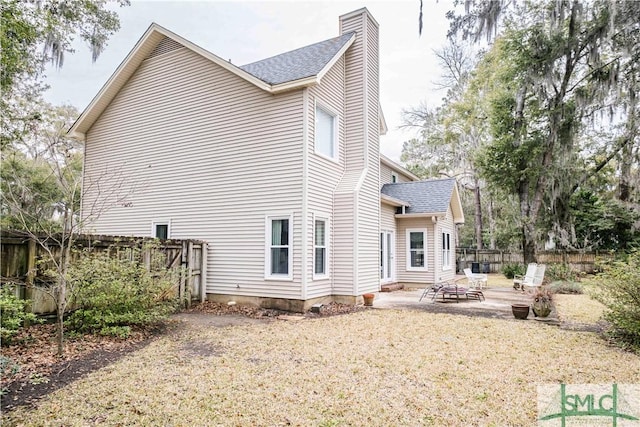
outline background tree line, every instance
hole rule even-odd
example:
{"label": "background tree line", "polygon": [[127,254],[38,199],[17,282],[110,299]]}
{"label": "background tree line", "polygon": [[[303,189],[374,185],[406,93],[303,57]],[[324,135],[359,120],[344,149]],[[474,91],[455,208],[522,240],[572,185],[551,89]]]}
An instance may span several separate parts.
{"label": "background tree line", "polygon": [[443,103],[437,109],[422,105],[404,111],[404,125],[418,130],[416,138],[404,143],[401,160],[409,170],[422,177],[455,176],[460,184],[466,216],[475,226],[462,228],[461,245],[507,249],[523,248],[526,263],[535,260],[536,250],[547,245],[567,249],[594,249],[627,250],[640,243],[640,142],[638,132],[638,101],[640,61],[640,3],[615,0],[518,2],[500,0],[490,2],[466,0],[464,14],[450,13],[449,45],[435,52],[444,71],[438,85],[448,91]]}

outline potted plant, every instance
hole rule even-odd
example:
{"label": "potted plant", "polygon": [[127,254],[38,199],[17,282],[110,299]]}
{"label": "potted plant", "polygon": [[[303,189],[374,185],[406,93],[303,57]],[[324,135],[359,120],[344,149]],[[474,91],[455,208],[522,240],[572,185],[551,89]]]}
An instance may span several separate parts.
{"label": "potted plant", "polygon": [[552,293],[546,286],[542,286],[537,288],[532,296],[533,300],[532,304],[532,308],[533,312],[536,317],[547,317],[551,312],[553,307],[552,298],[553,300]]}
{"label": "potted plant", "polygon": [[365,293],[364,295],[363,293],[364,305],[367,306],[373,306],[373,302],[375,297],[375,294],[371,293]]}

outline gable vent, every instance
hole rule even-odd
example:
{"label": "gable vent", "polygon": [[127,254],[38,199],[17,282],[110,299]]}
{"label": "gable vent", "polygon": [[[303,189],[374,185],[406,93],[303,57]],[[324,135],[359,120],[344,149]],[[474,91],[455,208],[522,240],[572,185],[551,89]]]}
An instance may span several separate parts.
{"label": "gable vent", "polygon": [[183,47],[183,45],[172,39],[167,37],[165,37],[148,56],[147,59],[164,54]]}

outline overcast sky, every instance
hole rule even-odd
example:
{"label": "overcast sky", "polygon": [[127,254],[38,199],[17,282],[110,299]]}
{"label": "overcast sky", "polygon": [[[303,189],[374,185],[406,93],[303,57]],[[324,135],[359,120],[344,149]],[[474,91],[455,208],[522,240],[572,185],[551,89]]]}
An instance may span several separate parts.
{"label": "overcast sky", "polygon": [[452,0],[424,0],[424,27],[422,36],[418,37],[419,0],[401,1],[307,1],[264,1],[256,2],[234,1],[132,1],[130,6],[116,9],[120,17],[121,30],[110,39],[107,48],[93,65],[88,48],[78,43],[75,54],[66,56],[62,70],[49,69],[47,81],[51,88],[46,94],[47,100],[54,104],[71,104],[82,112],[153,21],[217,55],[239,66],[337,36],[339,16],[365,6],[380,24],[380,65],[381,103],[389,129],[388,135],[382,137],[382,153],[398,161],[403,142],[413,136],[412,132],[397,129],[401,122],[401,110],[426,102],[430,106],[439,105],[445,93],[434,90],[433,82],[442,74],[432,51],[445,45],[448,26],[445,14],[452,6]]}

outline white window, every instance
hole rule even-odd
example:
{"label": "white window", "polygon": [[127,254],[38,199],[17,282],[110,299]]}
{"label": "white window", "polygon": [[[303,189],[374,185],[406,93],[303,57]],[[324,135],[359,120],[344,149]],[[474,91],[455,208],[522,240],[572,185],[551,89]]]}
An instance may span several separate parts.
{"label": "white window", "polygon": [[445,270],[451,269],[451,234],[447,231],[442,231],[442,269]]}
{"label": "white window", "polygon": [[327,273],[328,258],[327,253],[327,238],[328,233],[327,220],[320,218],[316,218],[314,222],[314,276],[325,276]]}
{"label": "white window", "polygon": [[407,229],[406,233],[407,245],[407,270],[427,270],[427,266],[426,262],[427,258],[426,246],[427,236],[427,229]]}
{"label": "white window", "polygon": [[291,216],[274,216],[272,217],[267,217],[266,226],[266,235],[265,274],[266,278],[279,279],[291,279],[292,275],[292,220]]}
{"label": "white window", "polygon": [[155,238],[164,239],[170,239],[170,221],[166,220],[158,220],[152,222],[151,236]]}
{"label": "white window", "polygon": [[336,115],[330,112],[326,109],[316,105],[315,141],[315,152],[333,159],[337,159],[336,134],[336,124],[337,120]]}

